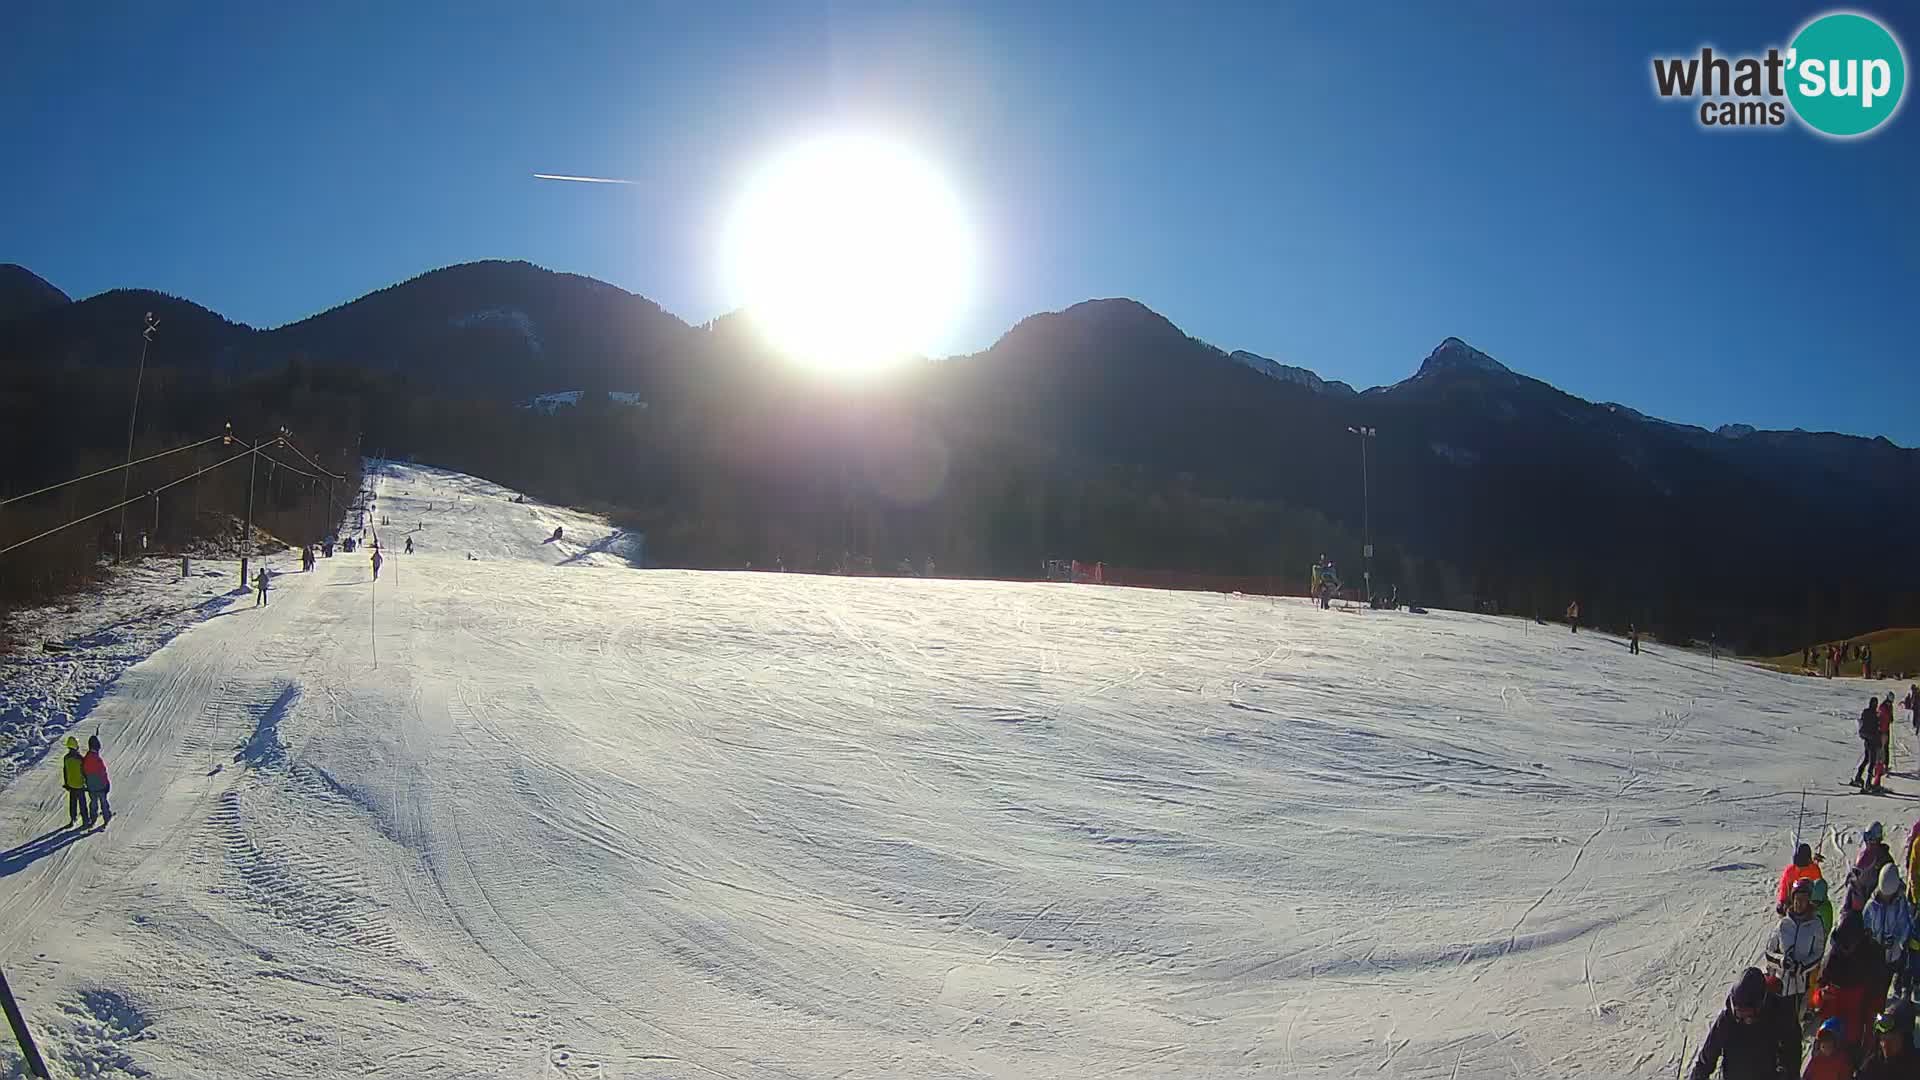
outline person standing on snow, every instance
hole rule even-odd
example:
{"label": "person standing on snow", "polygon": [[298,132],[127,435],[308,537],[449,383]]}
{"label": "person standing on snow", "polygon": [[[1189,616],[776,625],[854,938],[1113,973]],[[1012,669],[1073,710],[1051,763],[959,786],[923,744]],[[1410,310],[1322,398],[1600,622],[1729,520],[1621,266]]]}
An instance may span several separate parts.
{"label": "person standing on snow", "polygon": [[256,576],[256,607],[266,606],[268,602],[267,598],[269,587],[270,574],[267,568],[262,566]]}
{"label": "person standing on snow", "polygon": [[88,737],[88,751],[83,758],[83,771],[88,796],[90,816],[104,826],[109,823],[113,815],[108,798],[110,786],[107,770],[100,752],[101,744],[98,735]]}
{"label": "person standing on snow", "polygon": [[1872,652],[1870,644],[1862,643],[1859,650],[1859,654],[1862,667],[1862,678],[1868,680],[1872,680]]}
{"label": "person standing on snow", "polygon": [[1890,769],[1891,753],[1892,696],[1890,691],[1884,700],[1878,705],[1876,722],[1880,741],[1879,757],[1877,763],[1877,772],[1882,781]]}
{"label": "person standing on snow", "polygon": [[[1910,959],[1915,931],[1914,911],[1897,868],[1891,864],[1881,867],[1877,888],[1863,910],[1863,918],[1870,936],[1884,951],[1888,973],[1898,989],[1905,990],[1909,980]],[[1884,1001],[1885,989],[1880,994]]]}
{"label": "person standing on snow", "polygon": [[1916,871],[1920,871],[1920,843],[1916,843],[1920,838],[1920,820],[1916,820],[1909,832],[1905,852],[1904,865],[1906,869],[1906,881],[1911,882],[1917,879]]}
{"label": "person standing on snow", "polygon": [[1803,878],[1793,884],[1788,912],[1780,921],[1765,945],[1764,952],[1769,965],[1780,981],[1782,998],[1790,1005],[1792,1016],[1797,1026],[1806,1013],[1808,992],[1826,948],[1827,933],[1814,911],[1812,881]]}
{"label": "person standing on snow", "polygon": [[1872,698],[1860,716],[1857,728],[1858,735],[1863,744],[1863,758],[1849,786],[1859,787],[1872,785],[1872,774],[1877,756],[1878,730],[1877,702]]}
{"label": "person standing on snow", "polygon": [[1848,873],[1845,883],[1845,899],[1848,909],[1862,911],[1878,882],[1881,868],[1894,863],[1891,851],[1883,841],[1884,832],[1882,824],[1876,821],[1870,824],[1865,831],[1853,867]]}
{"label": "person standing on snow", "polygon": [[412,554],[414,551],[414,542],[410,536],[406,538],[404,550],[406,554]]}
{"label": "person standing on snow", "polygon": [[1815,1035],[1812,1051],[1800,1080],[1854,1080],[1854,1061],[1845,1046],[1844,1025],[1839,1019],[1829,1019],[1822,1022]]}
{"label": "person standing on snow", "polygon": [[1910,684],[1909,694],[1904,698],[1902,704],[1909,710],[1916,735],[1920,737],[1920,684]]}
{"label": "person standing on snow", "polygon": [[1812,895],[1815,911],[1823,926],[1824,932],[1830,936],[1834,925],[1834,908],[1829,896],[1829,887],[1824,878],[1811,879]]}
{"label": "person standing on snow", "polygon": [[83,760],[76,737],[69,736],[66,740],[66,752],[62,761],[63,777],[63,787],[68,794],[69,828],[83,823],[90,828],[92,824],[91,810],[87,796],[87,787]]}
{"label": "person standing on snow", "polygon": [[1822,871],[1809,844],[1800,842],[1795,848],[1791,862],[1781,871],[1776,892],[1776,914],[1785,915],[1792,888],[1801,880],[1811,881],[1822,877]]}
{"label": "person standing on snow", "polygon": [[1873,1024],[1874,1034],[1871,1046],[1859,1070],[1854,1074],[1855,1080],[1915,1080],[1920,1077],[1920,1056],[1913,1047],[1914,1022],[1909,1010],[1896,1006],[1877,1016]]}
{"label": "person standing on snow", "polygon": [[1640,635],[1635,624],[1630,623],[1629,630],[1629,647],[1631,656],[1640,654]]}
{"label": "person standing on snow", "polygon": [[1782,1002],[1768,992],[1765,976],[1758,968],[1748,968],[1737,982],[1701,1044],[1689,1080],[1711,1080],[1716,1073],[1727,1080],[1778,1080],[1791,1077],[1800,1065],[1800,1031]]}
{"label": "person standing on snow", "polygon": [[1580,610],[1577,600],[1570,603],[1566,611],[1566,618],[1571,628],[1571,632],[1577,635],[1578,630]]}
{"label": "person standing on snow", "polygon": [[382,563],[382,557],[381,553],[376,545],[372,552],[371,563],[373,579],[377,581]]}
{"label": "person standing on snow", "polygon": [[1884,954],[1868,935],[1861,913],[1847,908],[1841,912],[1839,920],[1830,937],[1826,956],[1820,967],[1818,979],[1821,1020],[1836,1019],[1844,1026],[1843,1042],[1852,1055],[1861,1050],[1869,1020],[1875,1014],[1865,1009],[1871,987],[1885,975]]}

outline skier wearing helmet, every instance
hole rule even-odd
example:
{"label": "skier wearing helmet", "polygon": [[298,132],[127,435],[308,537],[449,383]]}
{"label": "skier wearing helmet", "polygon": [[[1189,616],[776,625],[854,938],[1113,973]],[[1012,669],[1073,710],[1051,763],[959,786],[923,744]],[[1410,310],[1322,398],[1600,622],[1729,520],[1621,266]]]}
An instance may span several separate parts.
{"label": "skier wearing helmet", "polygon": [[1829,895],[1829,886],[1823,877],[1811,880],[1814,907],[1826,933],[1831,936],[1834,923],[1834,908]]}
{"label": "skier wearing helmet", "polygon": [[1827,933],[1814,911],[1812,881],[1802,878],[1792,884],[1787,911],[1766,943],[1764,951],[1769,967],[1779,980],[1781,997],[1787,1002],[1796,1025],[1805,1014],[1808,991],[1826,949]]}
{"label": "skier wearing helmet", "polygon": [[1800,1080],[1854,1080],[1853,1062],[1845,1044],[1845,1026],[1838,1018],[1831,1018],[1821,1023],[1815,1035],[1812,1053]]}
{"label": "skier wearing helmet", "polygon": [[1913,1080],[1920,1075],[1920,1056],[1913,1047],[1913,1020],[1909,1010],[1896,1006],[1877,1016],[1873,1024],[1874,1038],[1860,1069],[1854,1074],[1857,1080]]}
{"label": "skier wearing helmet", "polygon": [[1852,869],[1848,873],[1845,884],[1845,903],[1849,909],[1859,911],[1863,909],[1878,881],[1881,867],[1894,863],[1892,855],[1883,839],[1884,832],[1881,823],[1873,822],[1863,834],[1863,838]]}
{"label": "skier wearing helmet", "polygon": [[63,761],[63,786],[68,795],[69,827],[82,824],[90,828],[92,824],[91,808],[88,802],[84,763],[77,738],[70,736],[65,741],[66,751]]}

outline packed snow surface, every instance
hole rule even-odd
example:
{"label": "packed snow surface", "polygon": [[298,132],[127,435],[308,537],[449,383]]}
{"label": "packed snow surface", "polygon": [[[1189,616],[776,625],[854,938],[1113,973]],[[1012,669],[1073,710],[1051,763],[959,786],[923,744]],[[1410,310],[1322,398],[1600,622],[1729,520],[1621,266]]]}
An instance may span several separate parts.
{"label": "packed snow surface", "polygon": [[[1912,802],[1847,795],[1860,683],[1798,679],[1656,646],[1633,658],[1615,638],[1460,614],[1322,612],[1298,602],[1080,586],[632,570],[610,526],[449,472],[390,466],[375,481],[374,520],[387,560],[377,584],[363,551],[279,577],[263,610],[246,597],[174,635],[90,702],[74,731],[104,739],[118,816],[104,832],[66,832],[56,751],[0,789],[0,816],[16,840],[0,856],[0,961],[59,1075],[189,1077],[1596,1077],[1672,1077],[1771,923],[1770,890],[1808,789],[1802,830],[1833,852],[1871,817],[1903,822]],[[1893,787],[1912,792],[1913,744],[1901,736]]]}

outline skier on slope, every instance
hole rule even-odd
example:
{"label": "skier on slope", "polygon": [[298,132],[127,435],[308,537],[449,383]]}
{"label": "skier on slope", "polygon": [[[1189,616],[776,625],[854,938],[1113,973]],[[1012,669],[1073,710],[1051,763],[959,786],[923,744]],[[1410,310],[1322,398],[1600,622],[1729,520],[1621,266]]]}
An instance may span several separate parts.
{"label": "skier on slope", "polygon": [[1579,622],[1580,610],[1577,600],[1570,603],[1566,611],[1567,620],[1571,628],[1571,632],[1577,635]]}
{"label": "skier on slope", "polygon": [[1857,727],[1857,733],[1863,745],[1863,757],[1849,786],[1870,787],[1873,781],[1872,773],[1877,759],[1878,731],[1877,700],[1870,698],[1867,706],[1860,715]]}
{"label": "skier on slope", "polygon": [[1912,949],[1920,943],[1915,941],[1914,911],[1897,868],[1890,864],[1881,868],[1877,888],[1863,910],[1863,919],[1872,938],[1885,952],[1888,973],[1897,989],[1904,991],[1908,983]]}
{"label": "skier on slope", "polygon": [[1836,1018],[1823,1021],[1816,1032],[1812,1051],[1800,1080],[1853,1080],[1854,1068],[1852,1059],[1845,1045],[1844,1023]]}
{"label": "skier on slope", "polygon": [[1876,721],[1880,745],[1877,763],[1877,772],[1876,787],[1883,780],[1890,768],[1891,756],[1892,696],[1890,691],[1886,697],[1878,706],[1876,712]]}
{"label": "skier on slope", "polygon": [[1870,824],[1864,832],[1854,863],[1845,880],[1845,903],[1850,910],[1862,911],[1878,882],[1881,868],[1894,862],[1890,849],[1885,843],[1883,826],[1877,821]]}
{"label": "skier on slope", "polygon": [[1811,880],[1814,907],[1826,934],[1831,935],[1834,924],[1834,908],[1829,895],[1829,886],[1824,878],[1816,878]]}
{"label": "skier on slope", "polygon": [[[1920,830],[1920,819],[1917,819],[1910,830],[1906,843],[1904,865],[1906,869],[1906,881],[1911,882],[1920,879],[1920,852]],[[1910,892],[1909,899],[1913,899]]]}
{"label": "skier on slope", "polygon": [[87,753],[83,756],[83,772],[88,794],[90,815],[103,827],[110,822],[113,815],[108,798],[110,787],[108,772],[101,754],[101,744],[97,735],[89,736]]}
{"label": "skier on slope", "polygon": [[1855,1076],[1856,1080],[1920,1080],[1920,1058],[1913,1046],[1913,1020],[1909,1009],[1895,1006],[1875,1018],[1872,1045]]}
{"label": "skier on slope", "polygon": [[1909,710],[1916,735],[1920,735],[1920,684],[1910,684],[1909,694],[1903,700],[1904,706]]}
{"label": "skier on slope", "polygon": [[1814,910],[1812,882],[1803,878],[1793,884],[1788,911],[1772,932],[1764,948],[1769,967],[1779,980],[1781,996],[1788,1002],[1796,1026],[1807,1013],[1807,996],[1826,948],[1827,934]]}
{"label": "skier on slope", "polygon": [[1885,975],[1884,954],[1868,935],[1859,911],[1844,909],[1830,937],[1826,956],[1820,967],[1818,979],[1821,1020],[1838,1019],[1844,1026],[1843,1041],[1850,1053],[1857,1053],[1864,1039],[1869,1019],[1875,1014],[1865,1008],[1871,986]]}
{"label": "skier on slope", "polygon": [[1791,1077],[1799,1065],[1800,1033],[1785,1004],[1769,993],[1764,975],[1758,968],[1748,968],[1735,984],[1701,1044],[1689,1080],[1710,1080],[1717,1073],[1726,1080],[1779,1080]]}
{"label": "skier on slope", "polygon": [[84,823],[86,827],[91,827],[92,821],[89,802],[86,793],[87,789],[83,758],[76,737],[69,736],[66,740],[66,752],[62,761],[63,777],[63,787],[68,795],[69,827]]}
{"label": "skier on slope", "polygon": [[414,551],[414,543],[411,537],[406,537],[404,549],[405,553],[411,555]]}
{"label": "skier on slope", "polygon": [[268,596],[270,575],[268,569],[263,566],[259,570],[256,576],[256,607],[266,606],[268,602]]}
{"label": "skier on slope", "polygon": [[381,553],[376,544],[371,556],[371,563],[373,579],[377,581],[381,567],[383,562]]}
{"label": "skier on slope", "polygon": [[1809,844],[1800,842],[1795,848],[1791,862],[1781,871],[1776,892],[1776,914],[1785,915],[1791,891],[1796,883],[1803,880],[1811,881],[1822,877],[1822,869]]}

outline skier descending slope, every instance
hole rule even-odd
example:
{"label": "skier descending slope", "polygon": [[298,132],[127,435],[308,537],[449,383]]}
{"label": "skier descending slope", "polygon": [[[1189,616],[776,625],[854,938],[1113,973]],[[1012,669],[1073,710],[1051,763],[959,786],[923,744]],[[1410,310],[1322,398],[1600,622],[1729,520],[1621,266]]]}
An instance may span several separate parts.
{"label": "skier descending slope", "polygon": [[88,750],[83,759],[83,768],[89,804],[89,815],[103,827],[110,822],[113,815],[108,799],[110,788],[108,773],[101,752],[101,745],[98,735],[88,737]]}
{"label": "skier descending slope", "polygon": [[83,758],[76,738],[69,736],[66,740],[66,753],[63,759],[63,786],[68,793],[69,827],[84,823],[88,827],[92,826],[91,810],[88,800]]}
{"label": "skier descending slope", "polygon": [[1716,1072],[1726,1080],[1776,1080],[1793,1076],[1800,1063],[1800,1031],[1786,1004],[1768,992],[1765,976],[1758,968],[1747,968],[1729,994],[1724,1007],[1714,1021],[1700,1047],[1690,1075],[1691,1080],[1711,1080]]}

